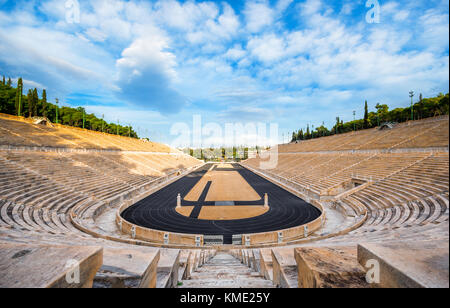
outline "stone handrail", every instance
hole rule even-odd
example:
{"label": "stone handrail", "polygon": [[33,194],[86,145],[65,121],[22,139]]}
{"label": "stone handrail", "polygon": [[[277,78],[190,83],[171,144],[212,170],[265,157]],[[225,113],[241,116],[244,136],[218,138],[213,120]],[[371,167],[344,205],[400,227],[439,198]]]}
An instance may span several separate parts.
{"label": "stone handrail", "polygon": [[426,152],[449,152],[449,146],[444,147],[440,147],[408,148],[384,149],[378,149],[356,150],[341,150],[319,151],[297,152],[281,152],[278,154],[287,155],[310,154],[392,154],[399,153],[399,154],[403,153]]}
{"label": "stone handrail", "polygon": [[108,153],[131,154],[147,154],[158,155],[181,156],[188,156],[184,153],[168,152],[155,152],[133,151],[128,151],[109,149],[89,149],[75,148],[59,147],[37,146],[22,146],[4,145],[0,145],[0,150],[9,151],[15,151],[46,152],[53,152],[60,153],[64,152],[71,153]]}

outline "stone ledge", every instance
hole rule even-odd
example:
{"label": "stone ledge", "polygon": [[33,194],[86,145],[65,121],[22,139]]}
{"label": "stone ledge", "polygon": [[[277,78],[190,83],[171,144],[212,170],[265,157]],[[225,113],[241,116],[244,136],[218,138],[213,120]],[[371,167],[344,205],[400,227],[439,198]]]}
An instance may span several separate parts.
{"label": "stone ledge", "polygon": [[295,257],[298,269],[298,288],[366,288],[368,285],[365,280],[365,270],[357,263],[357,249],[353,247],[328,247],[324,248],[320,247],[308,248],[295,248]]}
{"label": "stone ledge", "polygon": [[378,244],[362,244],[358,245],[358,260],[361,265],[365,266],[368,260],[378,260],[380,267],[380,284],[376,287],[389,288],[449,288],[449,242],[448,241],[427,241]]}
{"label": "stone ledge", "polygon": [[160,255],[158,249],[142,247],[138,249],[104,248],[104,259],[103,264],[96,276],[94,282],[94,288],[156,288],[156,270]]}
{"label": "stone ledge", "polygon": [[[93,280],[103,261],[103,248],[99,247],[77,246],[30,245],[20,244],[0,244],[0,288],[92,288]],[[73,269],[73,261],[79,262],[79,275],[80,279],[79,283],[68,283],[65,276],[73,277],[70,274]]]}

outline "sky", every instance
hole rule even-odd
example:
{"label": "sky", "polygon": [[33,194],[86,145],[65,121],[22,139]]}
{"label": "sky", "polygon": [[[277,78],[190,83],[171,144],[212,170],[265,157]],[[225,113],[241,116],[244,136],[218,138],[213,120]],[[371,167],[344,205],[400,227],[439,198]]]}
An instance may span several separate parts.
{"label": "sky", "polygon": [[[50,0],[46,1],[0,0],[0,74],[16,79],[23,76],[25,88],[47,89],[48,100],[58,99],[65,106],[81,106],[100,117],[104,114],[105,120],[133,126],[140,136],[168,144],[180,139],[180,131],[190,129],[192,133],[185,138],[191,141],[196,131],[194,119],[201,117],[200,127],[219,127],[225,131],[226,124],[273,123],[278,124],[278,132],[267,136],[268,142],[284,142],[293,131],[311,125],[332,127],[337,116],[346,121],[353,119],[353,111],[362,118],[365,99],[372,111],[377,103],[387,104],[392,108],[409,106],[409,90],[427,97],[449,92],[449,2],[445,0],[394,1],[360,0],[327,1],[317,0],[178,1],[174,0],[145,1],[99,0]],[[234,135],[233,144],[255,143],[252,133]],[[218,145],[222,142],[211,134],[201,145]]]}

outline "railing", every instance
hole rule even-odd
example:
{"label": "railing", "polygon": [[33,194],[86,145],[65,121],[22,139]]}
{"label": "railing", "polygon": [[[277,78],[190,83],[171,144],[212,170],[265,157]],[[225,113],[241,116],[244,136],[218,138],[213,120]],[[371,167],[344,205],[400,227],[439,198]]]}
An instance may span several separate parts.
{"label": "railing", "polygon": [[207,246],[222,245],[224,241],[224,239],[223,235],[204,235],[203,238],[204,245]]}

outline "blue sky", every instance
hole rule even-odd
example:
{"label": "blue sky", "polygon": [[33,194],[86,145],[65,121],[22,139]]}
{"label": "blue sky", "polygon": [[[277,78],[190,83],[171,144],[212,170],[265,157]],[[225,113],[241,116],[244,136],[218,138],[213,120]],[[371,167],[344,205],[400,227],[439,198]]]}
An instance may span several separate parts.
{"label": "blue sky", "polygon": [[362,117],[364,100],[368,99],[371,109],[379,102],[395,107],[408,105],[410,89],[429,97],[449,90],[449,2],[444,0],[412,1],[380,1],[380,23],[367,23],[367,0],[322,1],[318,0],[179,1],[171,0],[149,1],[79,0],[80,9],[79,22],[67,19],[66,0],[32,1],[0,1],[0,73],[15,79],[22,75],[28,87],[47,88],[49,99],[59,98],[65,105],[80,106],[110,121],[132,124],[140,134],[168,144],[176,137],[170,135],[171,124],[179,122],[191,123],[193,115],[200,114],[204,122],[227,123],[270,122],[279,123],[279,143],[283,135],[310,124],[332,126],[336,116],[351,121],[353,109]]}

